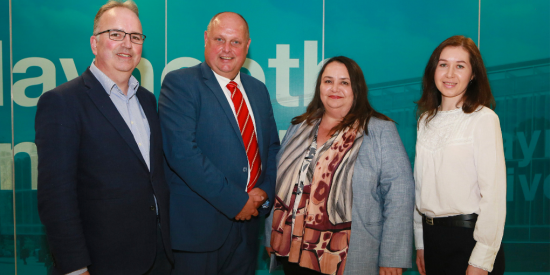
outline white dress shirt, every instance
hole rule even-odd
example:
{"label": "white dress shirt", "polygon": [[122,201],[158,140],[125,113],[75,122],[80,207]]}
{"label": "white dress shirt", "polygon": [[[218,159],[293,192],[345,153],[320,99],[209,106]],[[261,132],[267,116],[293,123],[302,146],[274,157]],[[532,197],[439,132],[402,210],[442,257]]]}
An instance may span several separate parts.
{"label": "white dress shirt", "polygon": [[419,212],[433,218],[475,213],[479,214],[474,231],[474,238],[477,242],[470,256],[469,264],[487,271],[492,271],[494,262],[502,240],[506,213],[506,172],[502,136],[498,116],[489,108],[483,107],[469,114],[464,113],[461,108],[440,112],[426,125],[424,117],[420,118],[417,136],[415,165],[414,170],[416,202],[414,225],[416,248],[423,249],[422,220]]}

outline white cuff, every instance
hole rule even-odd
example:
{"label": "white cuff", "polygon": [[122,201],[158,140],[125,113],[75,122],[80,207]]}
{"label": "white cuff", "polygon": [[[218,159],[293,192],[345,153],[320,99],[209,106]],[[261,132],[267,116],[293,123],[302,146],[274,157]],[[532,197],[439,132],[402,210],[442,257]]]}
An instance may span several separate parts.
{"label": "white cuff", "polygon": [[473,266],[484,270],[490,272],[493,270],[493,266],[500,246],[496,248],[491,247],[481,243],[477,242],[473,250],[468,263]]}
{"label": "white cuff", "polygon": [[416,250],[419,250],[424,249],[423,238],[423,230],[422,225],[421,223],[419,227],[417,223],[415,223],[414,226],[414,232],[415,244]]}
{"label": "white cuff", "polygon": [[84,268],[74,271],[70,273],[64,274],[67,275],[79,275],[85,273],[87,271],[87,267],[84,267]]}

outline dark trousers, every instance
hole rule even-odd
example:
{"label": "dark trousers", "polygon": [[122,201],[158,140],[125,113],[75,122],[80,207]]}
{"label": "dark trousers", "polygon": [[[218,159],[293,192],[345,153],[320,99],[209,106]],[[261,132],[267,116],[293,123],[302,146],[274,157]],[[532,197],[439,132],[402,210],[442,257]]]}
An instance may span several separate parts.
{"label": "dark trousers", "polygon": [[[473,237],[474,228],[435,226],[427,225],[424,221],[423,226],[424,251],[426,275],[464,275],[468,266],[468,261],[476,243]],[[493,269],[489,274],[498,275],[504,274],[505,265],[504,258],[504,253],[502,245],[501,245],[496,257]]]}
{"label": "dark trousers", "polygon": [[161,230],[159,225],[157,228],[157,238],[156,255],[155,260],[153,266],[143,275],[169,275],[173,267],[172,263],[169,260],[166,254],[164,245],[163,243]]}
{"label": "dark trousers", "polygon": [[318,272],[314,270],[302,267],[297,263],[293,263],[288,261],[288,257],[277,257],[277,260],[282,264],[285,275],[323,275],[323,273]]}
{"label": "dark trousers", "polygon": [[257,218],[253,218],[253,220],[244,222],[234,222],[230,232],[224,243],[219,249],[209,252],[193,252],[173,250],[175,259],[175,266],[172,275],[190,275],[188,274],[198,275],[254,275],[255,273],[258,250],[258,222]]}

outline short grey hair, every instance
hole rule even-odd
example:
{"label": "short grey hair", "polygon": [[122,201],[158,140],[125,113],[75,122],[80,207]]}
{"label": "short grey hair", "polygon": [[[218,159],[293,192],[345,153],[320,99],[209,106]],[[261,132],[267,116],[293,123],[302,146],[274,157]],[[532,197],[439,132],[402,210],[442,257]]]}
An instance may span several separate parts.
{"label": "short grey hair", "polygon": [[124,2],[117,0],[110,0],[100,8],[95,17],[94,21],[93,30],[93,34],[95,34],[98,30],[98,24],[101,17],[104,13],[111,9],[119,7],[126,8],[130,10],[135,13],[138,18],[139,18],[139,13],[138,8],[134,1],[130,0],[124,1]]}

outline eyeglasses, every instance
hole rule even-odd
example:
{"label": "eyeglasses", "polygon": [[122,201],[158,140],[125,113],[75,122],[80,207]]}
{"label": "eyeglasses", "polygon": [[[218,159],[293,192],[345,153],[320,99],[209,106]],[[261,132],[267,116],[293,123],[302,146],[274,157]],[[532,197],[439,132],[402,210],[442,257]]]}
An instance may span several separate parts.
{"label": "eyeglasses", "polygon": [[132,43],[141,45],[143,44],[146,37],[145,35],[138,33],[127,33],[121,30],[111,29],[110,29],[94,34],[95,35],[99,35],[108,32],[109,34],[109,39],[116,41],[123,41],[126,35],[129,34],[130,36],[130,40]]}

